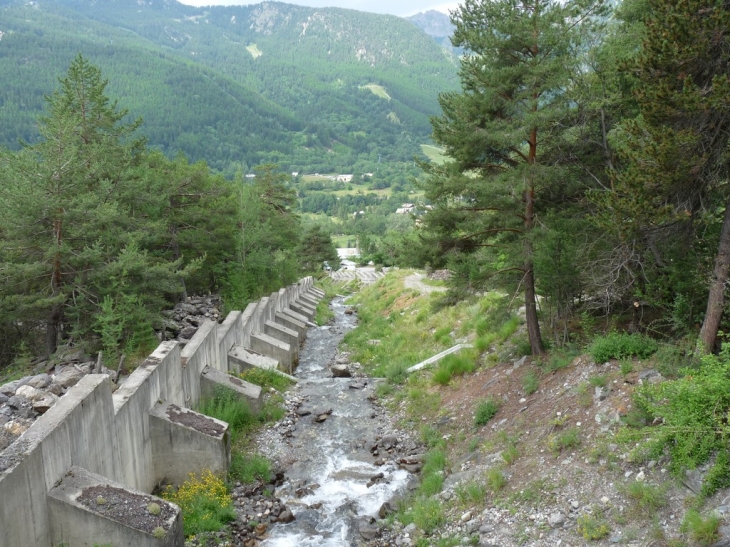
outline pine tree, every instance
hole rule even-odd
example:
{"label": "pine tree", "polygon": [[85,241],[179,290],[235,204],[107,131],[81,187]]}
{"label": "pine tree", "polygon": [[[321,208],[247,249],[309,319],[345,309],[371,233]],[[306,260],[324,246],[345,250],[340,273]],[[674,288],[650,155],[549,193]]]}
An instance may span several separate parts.
{"label": "pine tree", "polygon": [[536,218],[543,196],[560,191],[566,175],[555,153],[566,135],[564,125],[575,105],[571,101],[571,78],[581,70],[582,41],[602,9],[600,0],[576,0],[565,2],[546,0],[466,0],[451,17],[456,29],[452,43],[467,50],[460,69],[461,91],[442,94],[439,99],[444,114],[432,119],[433,138],[453,161],[442,166],[427,165],[426,195],[436,206],[425,218],[435,244],[447,255],[451,265],[472,283],[483,284],[485,279],[497,273],[517,273],[516,283],[524,289],[528,332],[532,353],[541,354],[544,350],[536,308],[533,240]]}
{"label": "pine tree", "polygon": [[133,183],[132,173],[144,150],[144,141],[132,137],[140,122],[122,123],[126,113],[105,96],[106,83],[98,69],[80,55],[72,63],[58,90],[47,98],[48,114],[40,119],[41,141],[18,152],[0,154],[0,212],[5,224],[0,239],[0,308],[9,320],[36,323],[46,330],[46,353],[54,352],[61,331],[90,329],[104,296],[136,293],[155,298],[152,288],[169,290],[176,284],[172,269],[154,261],[140,244],[147,236],[145,223],[134,217],[119,199],[121,190]]}
{"label": "pine tree", "polygon": [[[639,116],[623,123],[614,131],[620,157],[626,168],[615,173],[613,191],[604,193],[598,201],[603,205],[604,218],[619,228],[625,240],[648,241],[649,246],[669,232],[682,230],[693,238],[696,227],[719,208],[724,214],[705,317],[700,336],[704,351],[713,351],[724,306],[724,289],[730,268],[730,205],[725,187],[728,174],[727,148],[730,135],[730,8],[725,2],[713,0],[649,0],[645,23],[646,33],[638,59],[629,68],[638,82],[634,94],[639,107]],[[655,256],[655,260],[662,262],[662,256]]]}

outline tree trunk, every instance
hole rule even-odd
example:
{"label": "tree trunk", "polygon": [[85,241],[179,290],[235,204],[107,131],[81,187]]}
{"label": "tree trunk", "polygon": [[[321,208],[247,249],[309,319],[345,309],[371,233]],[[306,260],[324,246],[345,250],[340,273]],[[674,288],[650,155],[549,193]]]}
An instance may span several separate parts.
{"label": "tree trunk", "polygon": [[526,321],[531,349],[532,355],[542,355],[545,351],[544,346],[542,341],[537,313],[535,287],[533,265],[533,248],[531,238],[531,231],[533,227],[534,215],[534,189],[531,184],[525,191],[525,255],[524,272]]}
{"label": "tree trunk", "polygon": [[[526,322],[532,355],[542,355],[545,351],[541,335],[537,312],[533,263],[533,248],[531,238],[531,234],[534,224],[534,207],[535,195],[533,173],[530,171],[524,195],[525,206],[524,227],[524,240],[525,256],[524,271]],[[528,163],[531,167],[536,162],[537,144],[537,129],[533,128],[530,134],[529,142]],[[537,97],[535,97],[535,109],[537,109]]]}
{"label": "tree trunk", "polygon": [[[61,283],[61,247],[63,238],[62,231],[62,220],[58,219],[54,221],[54,242],[57,248],[53,263],[53,268],[51,276],[51,286],[52,296],[55,297],[60,293]],[[59,328],[62,317],[62,306],[59,304],[55,304],[51,307],[46,327],[46,352],[49,356],[53,354],[57,347]]]}
{"label": "tree trunk", "polygon": [[726,203],[718,250],[715,261],[713,276],[709,291],[706,313],[699,337],[702,348],[707,354],[713,352],[715,345],[724,307],[724,291],[730,270],[730,203]]}

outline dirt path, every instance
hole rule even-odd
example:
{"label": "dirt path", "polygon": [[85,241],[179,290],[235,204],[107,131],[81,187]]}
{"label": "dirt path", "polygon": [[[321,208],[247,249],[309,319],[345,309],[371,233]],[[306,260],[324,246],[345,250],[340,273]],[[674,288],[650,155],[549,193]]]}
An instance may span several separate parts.
{"label": "dirt path", "polygon": [[424,276],[421,274],[416,272],[411,275],[404,278],[404,286],[409,289],[417,290],[422,293],[443,292],[447,291],[446,287],[433,286],[425,284],[421,280]]}

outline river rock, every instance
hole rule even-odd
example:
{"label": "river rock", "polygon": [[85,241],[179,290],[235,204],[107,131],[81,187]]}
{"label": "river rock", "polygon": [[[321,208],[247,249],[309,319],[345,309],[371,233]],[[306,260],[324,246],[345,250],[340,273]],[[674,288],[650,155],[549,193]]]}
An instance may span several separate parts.
{"label": "river rock", "polygon": [[351,373],[348,366],[343,364],[337,364],[330,367],[334,378],[347,378],[351,377]]}
{"label": "river rock", "polygon": [[367,541],[371,541],[378,537],[380,531],[378,527],[367,522],[361,521],[358,528],[359,533],[361,537]]}
{"label": "river rock", "polygon": [[0,404],[2,404],[6,403],[9,399],[10,398],[6,395],[2,393],[0,393]]}
{"label": "river rock", "polygon": [[288,509],[284,509],[279,515],[277,521],[283,523],[287,523],[291,522],[295,520],[295,516]]}

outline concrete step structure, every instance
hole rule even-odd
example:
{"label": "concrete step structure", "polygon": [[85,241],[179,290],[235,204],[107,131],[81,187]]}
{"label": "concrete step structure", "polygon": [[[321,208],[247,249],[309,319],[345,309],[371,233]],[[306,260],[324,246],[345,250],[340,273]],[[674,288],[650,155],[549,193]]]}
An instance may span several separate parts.
{"label": "concrete step structure", "polygon": [[255,413],[261,412],[263,405],[263,395],[261,387],[247,382],[236,376],[214,369],[210,367],[206,367],[201,373],[201,397],[204,399],[210,399],[214,398],[220,389],[226,389],[234,393],[236,398],[242,401]]}
{"label": "concrete step structure", "polygon": [[147,497],[161,481],[182,481],[188,472],[209,469],[225,472],[229,466],[230,442],[227,424],[194,411],[202,396],[217,385],[235,386],[235,391],[249,400],[258,400],[261,389],[227,374],[255,366],[289,373],[297,363],[299,345],[306,334],[306,327],[323,292],[312,289],[313,279],[309,277],[248,305],[245,310],[231,312],[222,323],[206,321],[183,348],[175,341],[164,342],[113,392],[107,375],[86,375],[0,455],[0,500],[12,500],[12,503],[0,503],[0,542],[3,547],[24,547],[40,545],[86,545],[183,546],[182,524],[174,519],[164,529],[165,537],[155,538],[138,530],[128,531],[72,501],[79,491],[101,483]]}
{"label": "concrete step structure", "polygon": [[[130,489],[121,484],[77,466],[71,466],[69,470],[48,493],[47,500],[51,532],[51,545],[104,545],[150,547],[178,547],[184,545],[184,540],[182,515],[179,507],[160,498]],[[135,511],[146,512],[145,520],[158,520],[150,524],[151,530],[138,530],[113,510],[116,504],[123,504],[134,509],[125,509],[127,513]],[[153,504],[157,505],[158,515],[150,515],[149,507]]]}

